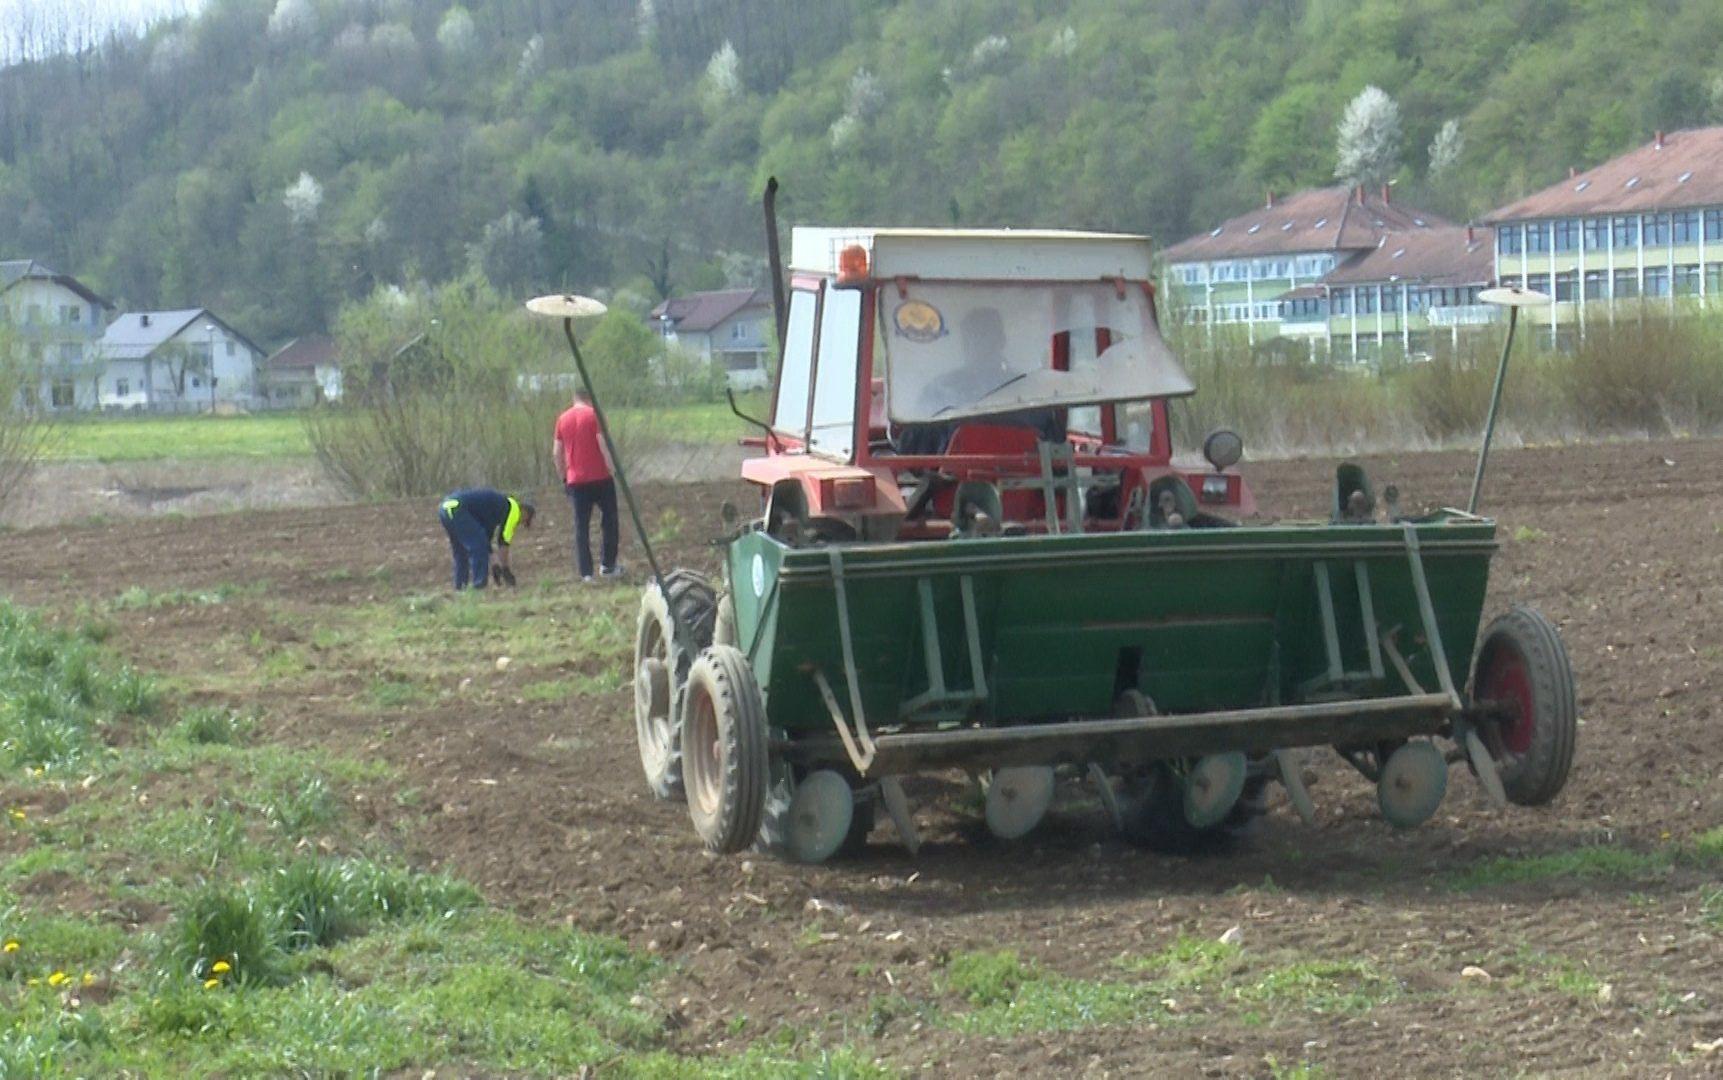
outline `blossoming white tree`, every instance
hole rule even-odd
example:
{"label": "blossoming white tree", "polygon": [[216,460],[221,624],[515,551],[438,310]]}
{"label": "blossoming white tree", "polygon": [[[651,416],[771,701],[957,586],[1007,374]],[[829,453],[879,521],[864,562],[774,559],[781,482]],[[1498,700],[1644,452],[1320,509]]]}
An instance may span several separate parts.
{"label": "blossoming white tree", "polygon": [[1335,176],[1349,183],[1373,185],[1389,181],[1398,169],[1402,136],[1398,106],[1386,92],[1373,85],[1364,88],[1348,105],[1337,129],[1337,161]]}

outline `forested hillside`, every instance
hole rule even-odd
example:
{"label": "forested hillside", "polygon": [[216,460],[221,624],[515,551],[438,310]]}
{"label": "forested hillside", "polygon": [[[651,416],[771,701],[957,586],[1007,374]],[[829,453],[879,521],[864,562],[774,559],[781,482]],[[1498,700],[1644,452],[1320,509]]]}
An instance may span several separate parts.
{"label": "forested hillside", "polygon": [[146,35],[0,70],[0,257],[34,257],[76,274],[129,306],[210,304],[268,343],[327,324],[341,303],[386,284],[482,273],[501,289],[624,287],[641,296],[758,276],[756,194],[768,173],[782,177],[791,220],[1086,226],[1146,230],[1169,242],[1278,190],[1333,180],[1339,117],[1364,86],[1378,86],[1399,105],[1398,196],[1463,218],[1646,139],[1652,130],[1723,121],[1723,4],[1701,0],[897,0],[436,0],[208,0],[198,17],[157,25]]}

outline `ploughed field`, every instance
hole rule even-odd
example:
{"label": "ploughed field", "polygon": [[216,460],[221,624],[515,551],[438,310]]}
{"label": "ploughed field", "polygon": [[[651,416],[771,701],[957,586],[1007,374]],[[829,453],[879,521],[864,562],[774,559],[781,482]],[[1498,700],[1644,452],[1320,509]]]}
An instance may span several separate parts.
{"label": "ploughed field", "polygon": [[[906,1072],[1291,1075],[1723,1074],[1723,531],[1723,441],[1694,441],[1497,452],[1484,505],[1502,524],[1487,619],[1515,602],[1536,605],[1561,627],[1577,672],[1582,729],[1571,781],[1549,808],[1492,810],[1464,766],[1453,767],[1446,804],[1424,828],[1397,834],[1378,816],[1372,787],[1328,752],[1306,754],[1319,825],[1303,826],[1275,787],[1269,816],[1249,839],[1197,860],[1148,854],[1116,841],[1089,789],[1071,781],[1042,828],[1014,845],[992,840],[960,775],[910,785],[928,844],[911,859],[882,815],[866,854],[813,868],[702,853],[682,805],[652,800],[637,767],[627,669],[643,558],[626,540],[631,586],[579,588],[569,569],[566,503],[546,495],[547,520],[516,552],[521,590],[468,603],[446,598],[447,548],[429,501],[107,524],[10,534],[0,551],[0,592],[69,620],[95,607],[115,626],[110,644],[185,700],[254,710],[266,738],[379,759],[396,769],[413,799],[372,798],[367,813],[405,834],[415,860],[474,882],[489,901],[533,918],[613,935],[667,962],[651,1002],[678,1050],[726,1053],[765,1039],[806,1047],[849,1045]],[[647,488],[647,518],[670,563],[712,568],[720,501],[750,498],[739,484]],[[1368,459],[1376,490],[1394,481],[1406,507],[1461,503],[1470,480],[1470,456],[1446,453]],[[1245,466],[1267,515],[1315,517],[1327,508],[1330,462],[1279,462]]]}

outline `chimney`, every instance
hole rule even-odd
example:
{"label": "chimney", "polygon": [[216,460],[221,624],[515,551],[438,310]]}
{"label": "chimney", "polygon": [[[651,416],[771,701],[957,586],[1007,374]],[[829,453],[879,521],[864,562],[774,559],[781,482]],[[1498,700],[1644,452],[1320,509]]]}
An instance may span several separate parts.
{"label": "chimney", "polygon": [[1274,191],[1271,189],[1266,192],[1266,209],[1273,209],[1276,204],[1276,197]]}
{"label": "chimney", "polygon": [[140,314],[140,324],[142,327],[146,327],[150,326],[151,316],[147,313]]}
{"label": "chimney", "polygon": [[1654,132],[1654,148],[1660,150],[1664,148],[1665,138],[1663,131],[1660,129]]}

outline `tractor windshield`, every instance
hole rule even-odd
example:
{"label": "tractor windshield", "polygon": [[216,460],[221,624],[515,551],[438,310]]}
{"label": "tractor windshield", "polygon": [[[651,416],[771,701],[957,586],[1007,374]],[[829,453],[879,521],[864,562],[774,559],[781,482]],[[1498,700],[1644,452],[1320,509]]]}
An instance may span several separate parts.
{"label": "tractor windshield", "polygon": [[1148,295],[1135,284],[1120,290],[1112,282],[1008,285],[910,282],[881,289],[879,345],[887,376],[887,401],[890,418],[898,423],[925,423],[1051,407],[1075,406],[1189,394],[1194,388],[1155,326]]}

